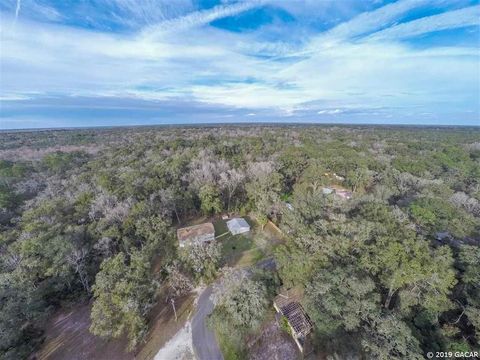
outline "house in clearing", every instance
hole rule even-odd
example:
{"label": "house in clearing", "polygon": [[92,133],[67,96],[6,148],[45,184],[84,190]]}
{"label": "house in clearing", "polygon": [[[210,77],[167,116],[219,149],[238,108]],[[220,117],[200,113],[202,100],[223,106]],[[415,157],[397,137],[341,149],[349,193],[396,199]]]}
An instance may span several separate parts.
{"label": "house in clearing", "polygon": [[245,219],[241,218],[235,218],[226,222],[228,228],[232,235],[235,235],[248,232],[250,231],[250,226],[246,221]]}
{"label": "house in clearing", "polygon": [[181,228],[177,230],[177,235],[179,242],[179,246],[183,247],[197,243],[206,243],[215,240],[215,232],[214,227],[212,223],[204,223],[197,225]]}
{"label": "house in clearing", "polygon": [[334,189],[328,187],[324,187],[322,188],[322,192],[324,195],[328,195],[333,193],[334,191]]}
{"label": "house in clearing", "polygon": [[333,193],[334,194],[339,197],[347,200],[352,198],[353,194],[352,192],[340,186],[334,185],[333,185],[329,187],[323,187],[321,192],[325,195],[329,195]]}
{"label": "house in clearing", "polygon": [[344,199],[348,199],[347,200],[352,198],[353,194],[351,191],[345,190],[335,190],[335,194]]}
{"label": "house in clearing", "polygon": [[300,303],[301,295],[298,289],[288,289],[280,292],[275,298],[273,304],[276,311],[286,318],[291,334],[298,347],[302,353],[307,354],[311,352],[312,348],[310,342],[310,334],[313,328],[313,322],[312,322]]}

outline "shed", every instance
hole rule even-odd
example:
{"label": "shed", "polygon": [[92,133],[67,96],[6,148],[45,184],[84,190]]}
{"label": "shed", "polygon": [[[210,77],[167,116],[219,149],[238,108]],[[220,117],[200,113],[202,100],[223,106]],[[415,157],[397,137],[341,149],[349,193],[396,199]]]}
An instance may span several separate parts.
{"label": "shed", "polygon": [[285,317],[291,330],[291,334],[297,345],[302,353],[308,353],[310,349],[309,339],[309,335],[312,331],[313,327],[313,323],[310,319],[308,315],[304,310],[300,302],[301,297],[297,289],[291,289],[280,292],[275,298],[273,304],[276,311]]}
{"label": "shed", "polygon": [[209,242],[215,240],[215,232],[214,227],[212,223],[205,223],[197,225],[181,228],[177,230],[177,235],[179,242],[179,246],[182,247],[196,243],[204,243]]}
{"label": "shed", "polygon": [[324,195],[328,195],[333,193],[334,191],[333,189],[328,187],[324,187],[323,189],[322,187],[322,192]]}
{"label": "shed", "polygon": [[245,233],[250,231],[250,226],[246,221],[245,219],[241,218],[235,218],[226,222],[227,226],[230,232],[234,235]]}

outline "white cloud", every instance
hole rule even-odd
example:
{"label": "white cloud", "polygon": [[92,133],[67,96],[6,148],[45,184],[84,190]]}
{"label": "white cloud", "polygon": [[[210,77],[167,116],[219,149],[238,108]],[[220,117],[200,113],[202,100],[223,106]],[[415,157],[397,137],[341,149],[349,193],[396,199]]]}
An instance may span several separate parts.
{"label": "white cloud", "polygon": [[345,112],[344,110],[340,109],[324,109],[326,110],[321,110],[316,113],[320,115],[325,114],[332,115],[339,114]]}
{"label": "white cloud", "polygon": [[480,26],[480,5],[463,8],[458,10],[457,10],[426,17],[393,26],[375,33],[365,39],[373,41],[404,38],[416,36],[421,34],[450,29],[472,26]]}
{"label": "white cloud", "polygon": [[20,12],[21,4],[21,0],[17,0],[15,12],[15,22],[18,18],[19,12]]}
{"label": "white cloud", "polygon": [[350,20],[345,22],[343,22],[332,29],[315,38],[311,45],[312,49],[319,46],[323,47],[326,44],[343,40],[347,40],[354,37],[372,32],[386,27],[392,24],[400,16],[413,9],[430,3],[430,0],[399,0],[399,1],[389,4],[369,12],[364,12]]}
{"label": "white cloud", "polygon": [[210,9],[197,11],[180,17],[165,21],[147,28],[143,31],[143,35],[148,38],[162,36],[170,33],[187,30],[188,29],[208,24],[216,20],[226,17],[233,16],[259,6],[267,1],[262,0],[251,0],[232,4],[222,5],[218,5]]}
{"label": "white cloud", "polygon": [[[307,46],[301,57],[282,61],[261,59],[254,55],[275,54],[298,54],[300,45],[270,41],[261,36],[261,32],[233,33],[207,26],[213,20],[237,14],[260,5],[260,1],[228,4],[171,18],[172,12],[165,13],[165,20],[136,34],[117,34],[83,30],[66,26],[26,21],[20,17],[14,32],[0,23],[2,75],[2,92],[10,94],[3,101],[19,99],[30,94],[32,89],[45,94],[60,94],[73,96],[122,97],[161,101],[178,98],[209,104],[246,109],[242,114],[262,114],[258,109],[266,109],[285,116],[293,116],[304,110],[310,110],[321,115],[345,115],[358,108],[416,108],[422,105],[428,110],[455,106],[469,110],[478,103],[474,97],[478,96],[479,58],[478,48],[457,46],[422,49],[387,40],[434,29],[456,27],[460,21],[471,21],[471,8],[449,12],[384,29],[406,12],[425,3],[421,0],[404,0],[361,15],[313,39]],[[134,12],[134,0],[111,0]],[[367,41],[349,41],[353,38],[379,30]],[[335,46],[315,46],[328,38],[335,39]],[[138,10],[137,18],[141,17],[144,10]],[[384,41],[377,41],[380,35]]]}

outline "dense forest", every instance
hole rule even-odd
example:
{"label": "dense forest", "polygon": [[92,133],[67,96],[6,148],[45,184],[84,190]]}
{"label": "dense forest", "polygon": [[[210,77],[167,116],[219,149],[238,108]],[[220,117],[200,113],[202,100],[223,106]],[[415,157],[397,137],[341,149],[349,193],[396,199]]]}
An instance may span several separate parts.
{"label": "dense forest", "polygon": [[[480,134],[479,128],[377,127],[373,126],[256,126],[166,127],[0,132],[0,359],[24,359],[41,345],[45,320],[62,306],[86,300],[93,301],[91,333],[108,339],[126,335],[131,350],[143,342],[146,333],[148,312],[158,300],[156,289],[167,283],[174,296],[217,278],[222,271],[225,285],[214,292],[216,308],[210,320],[223,340],[220,344],[226,359],[247,358],[245,339],[258,328],[280,286],[296,286],[304,291],[303,305],[315,325],[313,343],[316,352],[344,358],[399,359],[422,359],[428,351],[471,351],[480,349]],[[178,248],[174,230],[194,217],[215,215],[227,212],[250,216],[261,225],[270,220],[285,233],[285,242],[275,248],[276,273],[257,271],[250,276],[221,270],[218,246],[214,243],[186,252]],[[337,184],[354,193],[350,200],[328,195],[321,189]],[[153,266],[162,268],[160,272],[151,272]]]}

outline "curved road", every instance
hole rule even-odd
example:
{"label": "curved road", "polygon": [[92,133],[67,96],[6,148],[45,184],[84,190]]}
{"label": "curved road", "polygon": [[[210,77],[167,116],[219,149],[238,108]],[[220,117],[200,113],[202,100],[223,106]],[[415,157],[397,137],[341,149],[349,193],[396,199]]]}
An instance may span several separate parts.
{"label": "curved road", "polygon": [[[217,343],[214,332],[208,328],[206,322],[207,318],[212,312],[214,308],[214,303],[210,300],[210,296],[212,293],[212,286],[209,286],[203,291],[198,300],[195,314],[192,319],[191,323],[193,348],[197,359],[200,360],[223,360],[223,356]],[[276,264],[274,258],[267,258],[257,263],[255,267],[265,270],[272,271],[276,270]],[[246,271],[251,274],[251,269],[247,267]],[[241,269],[237,269],[237,271],[241,271]]]}
{"label": "curved road", "polygon": [[212,294],[212,286],[210,286],[204,290],[198,299],[196,312],[191,322],[192,330],[192,339],[194,351],[197,359],[200,360],[223,360],[223,356],[220,350],[213,332],[207,326],[206,321],[208,315],[212,313],[214,307],[213,303],[210,299],[210,295]]}

